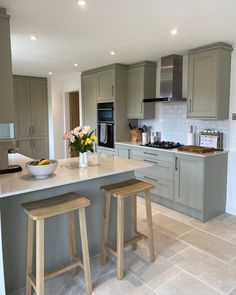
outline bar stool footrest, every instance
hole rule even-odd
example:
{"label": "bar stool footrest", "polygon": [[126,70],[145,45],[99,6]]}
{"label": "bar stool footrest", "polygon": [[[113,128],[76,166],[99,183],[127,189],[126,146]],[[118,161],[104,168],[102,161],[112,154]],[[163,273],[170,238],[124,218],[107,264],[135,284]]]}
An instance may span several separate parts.
{"label": "bar stool footrest", "polygon": [[[74,269],[75,268],[80,267],[84,269],[84,266],[82,261],[79,257],[75,256],[74,256],[72,261],[68,263],[58,267],[54,270],[45,274],[44,279],[45,280],[51,279],[66,272],[68,272]],[[34,274],[33,273],[28,274],[28,275],[31,284],[34,289],[35,291],[36,289],[36,278]]]}

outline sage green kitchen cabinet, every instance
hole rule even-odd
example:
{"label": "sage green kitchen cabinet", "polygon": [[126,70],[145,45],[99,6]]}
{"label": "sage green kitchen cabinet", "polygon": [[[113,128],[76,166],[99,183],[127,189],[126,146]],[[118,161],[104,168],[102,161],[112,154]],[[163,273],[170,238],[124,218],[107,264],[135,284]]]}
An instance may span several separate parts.
{"label": "sage green kitchen cabinet", "polygon": [[96,130],[97,128],[97,104],[96,100],[97,88],[97,78],[96,73],[92,73],[94,74],[90,74],[84,75],[83,73],[81,77],[82,93],[82,116],[83,124],[91,126],[92,129]]}
{"label": "sage green kitchen cabinet", "polygon": [[37,159],[40,158],[48,158],[49,149],[48,134],[48,111],[47,88],[47,79],[43,78],[22,76],[14,76],[13,83],[14,81],[14,98],[16,110],[16,136],[18,140],[18,144],[19,152],[29,157]]}
{"label": "sage green kitchen cabinet", "polygon": [[107,101],[115,98],[115,71],[114,69],[111,69],[107,70],[99,71],[97,74],[97,100],[100,101]]}
{"label": "sage green kitchen cabinet", "polygon": [[202,209],[203,193],[203,184],[204,162],[203,158],[196,157],[192,156],[178,154],[175,158],[175,201],[177,202],[195,209]]}
{"label": "sage green kitchen cabinet", "polygon": [[0,66],[0,92],[1,90],[0,99],[0,123],[15,123],[15,113],[13,93],[12,67],[11,53],[10,32],[10,26],[9,19],[10,21],[10,16],[6,14],[6,9],[1,7],[0,8],[0,61],[1,65]]}
{"label": "sage green kitchen cabinet", "polygon": [[127,159],[131,159],[131,148],[129,146],[121,145],[116,145],[115,148],[115,155],[118,157],[126,158]]}
{"label": "sage green kitchen cabinet", "polygon": [[187,114],[190,118],[213,119],[228,119],[229,115],[229,106],[230,84],[231,60],[231,56],[232,46],[221,42],[199,48],[193,49],[189,51],[188,89],[188,109]]}
{"label": "sage green kitchen cabinet", "polygon": [[114,137],[115,141],[119,141],[128,140],[129,136],[127,116],[127,66],[122,64],[112,64],[107,66],[84,71],[81,76],[82,94],[82,112],[83,124],[90,125],[93,129],[97,129],[97,103],[104,102],[114,102],[114,118],[115,122],[114,127]]}
{"label": "sage green kitchen cabinet", "polygon": [[150,119],[155,118],[155,103],[143,103],[143,99],[156,97],[156,62],[145,61],[143,62],[134,64],[129,66],[128,70],[127,95],[127,100],[128,118],[133,119]]}

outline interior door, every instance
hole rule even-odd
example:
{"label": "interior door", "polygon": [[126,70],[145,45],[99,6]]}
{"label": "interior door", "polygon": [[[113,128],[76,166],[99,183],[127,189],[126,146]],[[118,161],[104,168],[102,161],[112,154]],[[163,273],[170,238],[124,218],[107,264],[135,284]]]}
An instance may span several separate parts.
{"label": "interior door", "polygon": [[[69,104],[70,122],[70,130],[71,130],[80,125],[80,115],[79,102],[79,92],[77,91],[73,92],[70,92],[69,95]],[[72,149],[70,153],[71,157],[75,157],[79,156],[79,152]]]}

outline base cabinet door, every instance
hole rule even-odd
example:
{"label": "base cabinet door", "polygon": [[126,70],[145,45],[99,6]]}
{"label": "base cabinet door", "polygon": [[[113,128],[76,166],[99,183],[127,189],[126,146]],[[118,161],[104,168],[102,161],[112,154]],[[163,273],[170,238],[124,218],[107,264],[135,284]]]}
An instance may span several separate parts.
{"label": "base cabinet door", "polygon": [[202,203],[204,184],[204,163],[202,158],[185,155],[176,154],[175,161],[175,201],[184,205],[191,207],[195,209],[202,209]]}
{"label": "base cabinet door", "polygon": [[34,158],[33,157],[32,140],[30,139],[18,139],[17,142],[18,151],[19,153],[24,155],[30,158]]}
{"label": "base cabinet door", "polygon": [[118,157],[126,158],[127,159],[131,159],[131,148],[125,146],[121,146],[117,145],[119,146],[116,145],[115,150],[115,155]]}

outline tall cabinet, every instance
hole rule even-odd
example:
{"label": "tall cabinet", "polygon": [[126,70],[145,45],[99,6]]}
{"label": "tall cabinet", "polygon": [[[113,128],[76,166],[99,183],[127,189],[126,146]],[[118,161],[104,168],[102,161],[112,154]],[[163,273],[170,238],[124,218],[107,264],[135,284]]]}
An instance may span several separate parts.
{"label": "tall cabinet", "polygon": [[14,96],[16,111],[16,136],[18,140],[18,144],[19,152],[27,156],[35,159],[44,158],[48,158],[48,111],[47,88],[47,79],[45,78],[32,77],[20,76],[14,76],[13,80],[14,82]]}
{"label": "tall cabinet", "polygon": [[97,103],[102,102],[114,102],[114,119],[115,123],[114,127],[115,133],[114,135],[115,141],[121,141],[128,140],[129,136],[128,130],[127,111],[126,107],[127,95],[127,66],[122,64],[113,64],[107,66],[90,70],[83,72],[81,77],[82,91],[82,103],[83,117],[82,115],[83,124],[90,125],[93,129],[97,130]]}

